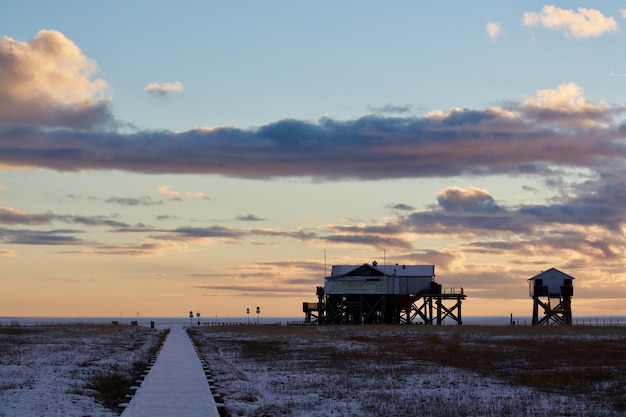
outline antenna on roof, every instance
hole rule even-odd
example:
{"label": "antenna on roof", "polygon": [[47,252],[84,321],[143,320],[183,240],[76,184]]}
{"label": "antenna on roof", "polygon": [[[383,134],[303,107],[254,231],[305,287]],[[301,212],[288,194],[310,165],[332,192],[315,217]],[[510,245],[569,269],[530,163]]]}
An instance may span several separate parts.
{"label": "antenna on roof", "polygon": [[324,249],[324,278],[328,277],[327,276],[327,272],[326,259],[326,249]]}
{"label": "antenna on roof", "polygon": [[383,264],[383,265],[386,269],[386,248],[384,248]]}

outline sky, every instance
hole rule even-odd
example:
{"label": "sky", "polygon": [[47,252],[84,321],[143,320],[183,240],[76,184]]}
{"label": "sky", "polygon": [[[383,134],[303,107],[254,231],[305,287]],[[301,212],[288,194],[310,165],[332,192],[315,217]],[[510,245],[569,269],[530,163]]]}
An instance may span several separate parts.
{"label": "sky", "polygon": [[574,277],[573,315],[626,315],[626,107],[625,2],[429,2],[317,1],[220,2],[190,1],[177,4],[161,1],[60,2],[0,0],[0,211],[0,316],[186,316],[190,310],[211,317],[241,316],[259,306],[264,316],[302,316],[302,301],[313,301],[331,266],[370,263],[435,264],[436,280],[445,287],[464,288],[463,315],[531,315],[527,279],[553,266]]}

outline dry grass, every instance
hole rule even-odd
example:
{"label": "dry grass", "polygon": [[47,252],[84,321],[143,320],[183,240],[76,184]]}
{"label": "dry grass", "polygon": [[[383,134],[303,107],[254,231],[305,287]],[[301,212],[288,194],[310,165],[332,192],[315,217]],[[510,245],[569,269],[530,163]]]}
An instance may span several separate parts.
{"label": "dry grass", "polygon": [[132,346],[125,347],[127,351],[135,353],[131,366],[114,367],[97,373],[89,378],[86,388],[94,391],[95,398],[106,407],[119,412],[119,404],[127,402],[127,396],[132,393],[131,388],[140,377],[147,367],[162,345],[170,329],[162,332],[158,338],[145,346],[143,341],[139,340],[135,340]]}
{"label": "dry grass", "polygon": [[315,326],[311,327],[279,326],[235,326],[203,329],[193,336],[204,355],[222,372],[222,392],[233,415],[302,415],[303,410],[319,407],[316,403],[325,399],[343,409],[335,411],[335,415],[363,414],[366,409],[373,415],[474,415],[542,415],[546,412],[561,415],[623,415],[626,411],[626,327],[570,327],[395,326]]}

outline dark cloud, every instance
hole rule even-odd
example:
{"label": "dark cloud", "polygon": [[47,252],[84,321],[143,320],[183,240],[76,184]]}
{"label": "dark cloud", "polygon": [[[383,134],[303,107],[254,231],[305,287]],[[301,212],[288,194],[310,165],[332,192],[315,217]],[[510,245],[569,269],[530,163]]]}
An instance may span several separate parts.
{"label": "dark cloud", "polygon": [[440,192],[437,198],[440,206],[446,211],[456,212],[488,213],[493,214],[505,211],[498,206],[493,198],[487,191],[472,187],[466,189],[462,189],[455,187],[451,187]]}
{"label": "dark cloud", "polygon": [[6,243],[10,244],[29,245],[80,245],[88,243],[83,240],[70,235],[82,233],[82,231],[76,230],[61,229],[44,231],[20,229],[4,229],[0,228],[0,239]]}
{"label": "dark cloud", "polygon": [[352,235],[346,234],[339,235],[330,235],[319,237],[323,241],[338,244],[345,244],[363,246],[379,249],[379,250],[388,249],[403,251],[411,250],[412,246],[410,242],[404,239],[398,237],[377,235],[363,234]]}
{"label": "dark cloud", "polygon": [[238,239],[242,238],[245,234],[243,231],[217,226],[213,226],[209,227],[199,228],[185,227],[177,228],[171,230],[171,233],[186,237],[199,238],[225,238]]}
{"label": "dark cloud", "polygon": [[492,241],[473,242],[465,245],[465,252],[506,255],[512,253],[524,257],[541,257],[546,258],[551,256],[557,251],[563,253],[567,251],[575,255],[579,259],[584,258],[589,262],[620,259],[623,255],[622,248],[626,240],[617,236],[605,236],[600,240],[594,239],[582,232],[570,231],[560,232],[555,230],[548,233],[539,233],[531,238],[520,240]]}
{"label": "dark cloud", "polygon": [[88,251],[91,253],[101,255],[112,255],[135,256],[149,256],[154,255],[171,248],[171,247],[158,242],[153,242],[149,243],[130,244],[116,245],[95,245]]}
{"label": "dark cloud", "polygon": [[391,204],[386,207],[388,207],[394,210],[403,211],[411,211],[415,210],[415,207],[402,203],[399,203],[395,204]]}
{"label": "dark cloud", "polygon": [[531,233],[534,229],[535,224],[531,220],[523,218],[510,211],[503,211],[496,214],[485,212],[468,212],[456,211],[451,212],[440,208],[432,210],[423,210],[412,213],[401,220],[401,224],[405,226],[407,231],[425,235],[443,235],[458,236],[479,234],[488,235],[505,232],[523,234]]}
{"label": "dark cloud", "polygon": [[147,196],[137,198],[117,197],[110,197],[104,201],[105,203],[116,204],[126,206],[145,206],[160,205],[164,203],[161,201],[156,201]]}
{"label": "dark cloud", "polygon": [[67,215],[58,215],[51,212],[41,213],[27,213],[25,211],[4,207],[0,209],[0,224],[15,225],[45,225],[50,224],[55,221],[58,221],[66,223],[79,224],[90,226],[105,226],[117,228],[124,227],[129,227],[126,223],[120,222],[111,217],[103,216],[89,216]]}
{"label": "dark cloud", "polygon": [[50,224],[56,217],[53,213],[47,212],[48,213],[31,214],[24,211],[6,207],[2,207],[0,210],[0,224],[11,225],[15,225],[19,224],[26,225],[39,225]]}
{"label": "dark cloud", "polygon": [[60,216],[60,220],[61,219],[69,223],[80,224],[91,226],[106,226],[116,228],[124,227],[128,227],[128,224],[105,217],[101,216]]}
{"label": "dark cloud", "polygon": [[236,220],[249,222],[262,221],[266,220],[266,219],[256,216],[252,214],[250,214],[245,216],[241,215],[236,216]]}
{"label": "dark cloud", "polygon": [[180,133],[157,131],[131,133],[59,130],[45,130],[34,127],[4,127],[1,133],[0,162],[8,166],[42,167],[62,171],[95,170],[119,170],[150,173],[202,173],[241,177],[262,178],[285,176],[301,176],[322,179],[377,179],[390,178],[445,177],[467,174],[476,175],[511,174],[546,174],[565,167],[600,168],[611,162],[622,161],[626,156],[625,133],[612,124],[622,108],[587,104],[582,108],[556,110],[541,104],[508,105],[508,109],[459,110],[422,117],[384,117],[373,115],[347,121],[324,118],[316,122],[285,120],[248,130],[228,127],[192,130]]}
{"label": "dark cloud", "polygon": [[318,237],[320,241],[344,245],[344,244],[363,246],[380,250],[386,249],[400,251],[408,251],[413,249],[410,239],[401,235],[407,231],[403,224],[389,222],[385,224],[373,225],[341,226],[343,225],[326,226],[323,232]]}
{"label": "dark cloud", "polygon": [[416,211],[402,218],[401,223],[404,227],[419,233],[430,234],[450,234],[506,232],[527,235],[535,233],[539,229],[547,227],[601,227],[608,233],[621,233],[621,228],[626,220],[626,207],[621,203],[626,197],[626,184],[622,179],[626,173],[617,172],[609,176],[604,176],[586,181],[580,184],[562,184],[564,188],[562,195],[553,197],[548,203],[530,205],[526,204],[509,207],[499,206],[487,191],[472,187],[465,189],[451,187],[441,191],[437,197],[439,205],[432,209]]}

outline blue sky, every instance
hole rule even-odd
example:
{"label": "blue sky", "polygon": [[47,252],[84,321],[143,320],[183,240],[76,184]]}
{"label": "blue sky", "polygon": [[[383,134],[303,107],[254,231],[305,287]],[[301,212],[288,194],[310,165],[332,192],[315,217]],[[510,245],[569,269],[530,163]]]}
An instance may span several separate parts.
{"label": "blue sky", "polygon": [[173,315],[196,308],[211,315],[239,315],[249,306],[263,304],[268,315],[295,315],[323,281],[323,251],[331,264],[359,264],[386,257],[390,262],[436,264],[437,279],[445,286],[463,286],[469,296],[464,314],[530,314],[526,278],[554,266],[577,278],[575,314],[624,314],[624,213],[619,204],[624,194],[624,106],[621,92],[626,85],[626,57],[623,53],[626,4],[462,2],[340,2],[188,2],[178,6],[165,2],[3,2],[0,18],[0,160],[0,262],[2,269],[1,315],[114,315],[118,314]]}

